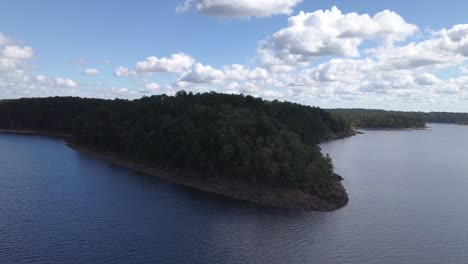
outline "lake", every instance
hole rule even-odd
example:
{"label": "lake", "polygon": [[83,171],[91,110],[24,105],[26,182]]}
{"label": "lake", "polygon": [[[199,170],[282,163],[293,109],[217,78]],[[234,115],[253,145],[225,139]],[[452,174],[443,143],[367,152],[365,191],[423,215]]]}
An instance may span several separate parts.
{"label": "lake", "polygon": [[205,193],[134,172],[87,156],[70,149],[59,139],[37,136],[0,134],[0,263],[227,263],[433,263],[468,263],[468,126],[430,124],[431,130],[403,131],[367,131],[362,135],[322,144],[323,152],[332,155],[337,173],[345,178],[344,184],[349,194],[350,203],[342,209],[329,213],[305,212],[267,207]]}

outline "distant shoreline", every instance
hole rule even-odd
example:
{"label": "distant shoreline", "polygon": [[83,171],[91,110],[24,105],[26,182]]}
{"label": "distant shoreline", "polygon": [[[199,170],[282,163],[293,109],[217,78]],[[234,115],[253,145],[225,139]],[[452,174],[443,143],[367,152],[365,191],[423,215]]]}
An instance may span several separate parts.
{"label": "distant shoreline", "polygon": [[260,185],[254,185],[242,182],[234,181],[222,178],[212,178],[205,180],[197,179],[197,175],[192,173],[179,171],[180,170],[169,171],[130,160],[115,153],[106,153],[88,148],[81,145],[75,144],[70,141],[70,135],[31,130],[16,130],[0,129],[1,133],[50,136],[64,138],[67,146],[76,151],[113,164],[170,181],[182,185],[199,190],[233,198],[270,206],[283,208],[326,212],[336,210],[345,206],[348,202],[348,197],[344,187],[341,182],[344,179],[335,174],[334,197],[326,199],[299,190],[285,189]]}
{"label": "distant shoreline", "polygon": [[378,130],[385,131],[404,131],[421,130],[428,130],[432,129],[428,126],[423,126],[425,127],[416,127],[398,128],[386,128],[382,127],[370,128],[357,128],[358,130],[371,131],[375,130],[378,131]]}
{"label": "distant shoreline", "polygon": [[0,133],[9,134],[14,134],[33,135],[40,135],[45,136],[62,138],[66,139],[71,138],[71,135],[69,134],[64,134],[51,132],[34,130],[28,130],[10,129],[0,129]]}

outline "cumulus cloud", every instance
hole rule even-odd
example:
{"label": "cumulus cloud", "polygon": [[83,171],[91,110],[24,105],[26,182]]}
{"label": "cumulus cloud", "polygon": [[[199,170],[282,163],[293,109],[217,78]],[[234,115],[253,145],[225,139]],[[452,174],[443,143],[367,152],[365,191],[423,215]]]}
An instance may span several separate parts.
{"label": "cumulus cloud", "polygon": [[433,40],[433,42],[428,44],[440,49],[447,49],[452,51],[452,52],[461,56],[468,57],[468,24],[460,24],[456,25],[449,29],[442,29],[438,34],[440,38]]}
{"label": "cumulus cloud", "polygon": [[333,55],[351,57],[355,57],[360,56],[359,47],[365,39],[380,40],[386,43],[391,43],[404,40],[413,34],[418,30],[417,26],[408,23],[400,16],[394,12],[386,10],[379,13],[371,17],[367,14],[362,14],[352,13],[344,14],[336,7],[332,7],[331,10],[319,10],[314,12],[308,13],[302,11],[297,15],[289,18],[287,27],[278,31],[268,38],[260,43],[258,53],[261,61],[267,66],[271,67],[289,65],[306,65],[318,57]]}
{"label": "cumulus cloud", "polygon": [[432,66],[450,64],[454,62],[460,61],[460,58],[450,52],[437,50],[427,46],[425,42],[417,43],[413,42],[403,46],[381,47],[369,50],[369,52],[380,60],[386,62],[390,67],[401,69],[411,69]]}
{"label": "cumulus cloud", "polygon": [[200,84],[207,84],[214,83],[222,85],[227,85],[240,82],[260,82],[265,83],[269,78],[269,73],[265,68],[256,67],[252,69],[244,65],[234,64],[225,66],[220,69],[216,69],[209,65],[204,65],[200,63],[196,63],[194,68],[182,74],[178,80],[179,84],[177,85],[187,86],[187,83]]}
{"label": "cumulus cloud", "polygon": [[286,14],[290,14],[293,12],[293,8],[298,4],[302,2],[302,0],[241,0],[234,1],[218,0],[185,0],[185,2],[177,6],[176,11],[179,12],[196,11],[203,14],[220,17],[238,18],[255,17],[268,17],[273,15]]}
{"label": "cumulus cloud", "polygon": [[422,73],[415,79],[416,83],[420,84],[421,85],[433,85],[441,83],[441,82],[442,81],[432,74],[428,73]]}
{"label": "cumulus cloud", "polygon": [[365,79],[368,74],[376,70],[377,66],[375,62],[371,58],[359,59],[344,59],[340,58],[338,59],[333,59],[326,63],[321,64],[314,68],[304,70],[303,72],[306,76],[310,76],[314,80],[320,82],[329,82],[334,81],[353,82],[357,79]]}
{"label": "cumulus cloud", "polygon": [[13,45],[18,42],[10,37],[0,33],[0,98],[34,97],[41,96],[62,95],[69,94],[70,89],[63,89],[66,88],[75,88],[79,85],[73,80],[68,78],[58,77],[48,77],[44,75],[36,75],[29,72],[32,67],[30,60],[34,57],[34,52],[31,46],[21,46]]}
{"label": "cumulus cloud", "polygon": [[145,88],[149,91],[155,91],[159,89],[160,87],[157,83],[151,82],[153,83],[147,83],[145,84]]}
{"label": "cumulus cloud", "polygon": [[410,69],[428,67],[445,67],[460,63],[464,61],[468,58],[468,24],[457,25],[449,29],[443,29],[437,32],[429,39],[419,42],[412,42],[403,46],[384,46],[368,50],[369,53],[392,66],[396,68],[405,69]]}
{"label": "cumulus cloud", "polygon": [[182,75],[179,81],[181,82],[198,83],[210,83],[216,81],[225,79],[224,78],[224,74],[222,71],[215,69],[208,65],[204,65],[200,63],[197,63],[193,69],[183,74]]}
{"label": "cumulus cloud", "polygon": [[100,73],[100,71],[98,69],[94,68],[88,68],[86,69],[80,74],[86,76],[95,75],[99,75]]}
{"label": "cumulus cloud", "polygon": [[9,59],[27,60],[28,59],[32,58],[34,55],[33,49],[31,47],[27,46],[23,47],[13,45],[9,45],[4,47],[1,51],[1,57]]}
{"label": "cumulus cloud", "polygon": [[108,88],[104,88],[100,91],[96,95],[95,97],[107,99],[125,98],[128,99],[136,99],[141,98],[142,94],[139,92],[133,89],[125,87],[112,87]]}
{"label": "cumulus cloud", "polygon": [[[301,12],[289,18],[287,26],[258,43],[256,60],[249,65],[229,64],[219,67],[210,66],[207,62],[198,62],[189,55],[181,52],[163,57],[150,57],[136,63],[134,68],[117,67],[113,74],[118,77],[130,77],[135,83],[135,88],[109,87],[103,84],[99,91],[92,90],[87,96],[110,98],[120,97],[137,98],[145,94],[167,93],[172,94],[181,89],[197,92],[212,91],[249,94],[269,99],[280,99],[331,107],[409,107],[426,104],[429,109],[434,102],[459,102],[468,98],[467,54],[468,25],[464,24],[430,32],[420,32],[417,38],[409,38],[418,31],[417,27],[408,23],[396,13],[386,10],[374,15],[352,13],[344,14],[338,8],[334,7],[329,10],[321,10],[309,13]],[[33,96],[79,94],[84,85],[64,77],[50,77],[28,73],[32,67],[28,61],[35,56],[31,47],[18,45],[17,41],[0,33],[0,97]],[[177,73],[172,83],[162,85],[149,79],[151,73]],[[446,68],[461,75],[450,78],[439,78],[436,73]],[[188,9],[203,12],[196,4],[209,1],[187,1]],[[87,69],[81,74],[90,73],[97,69]],[[253,0],[245,5],[256,5]],[[224,5],[232,5],[225,0]]]}
{"label": "cumulus cloud", "polygon": [[60,77],[49,77],[42,75],[32,76],[23,70],[17,69],[15,70],[11,70],[7,72],[0,72],[0,89],[3,93],[0,93],[0,98],[36,97],[59,95],[77,95],[76,91],[68,90],[71,88],[78,88],[78,83],[71,79]]}
{"label": "cumulus cloud", "polygon": [[5,34],[1,32],[0,33],[0,45],[10,45],[15,43],[17,41],[11,37],[10,37]]}
{"label": "cumulus cloud", "polygon": [[143,61],[137,62],[136,66],[137,72],[148,73],[162,72],[177,73],[183,73],[194,65],[195,59],[190,56],[185,54],[181,52],[182,53],[173,54],[168,58],[164,57],[160,58],[152,56],[147,58]]}
{"label": "cumulus cloud", "polygon": [[126,67],[120,66],[114,70],[114,76],[119,77],[132,77],[137,75],[136,71],[132,70],[130,70]]}
{"label": "cumulus cloud", "polygon": [[461,73],[468,74],[468,65],[464,65],[460,67],[460,69]]}
{"label": "cumulus cloud", "polygon": [[60,77],[52,78],[42,75],[38,75],[35,79],[38,83],[51,87],[63,87],[74,88],[78,86],[78,84],[74,81],[70,79]]}
{"label": "cumulus cloud", "polygon": [[226,66],[222,68],[224,78],[228,80],[235,80],[239,81],[246,80],[264,80],[268,78],[268,72],[265,68],[256,67],[252,70],[247,67],[243,65],[235,64],[227,66]]}

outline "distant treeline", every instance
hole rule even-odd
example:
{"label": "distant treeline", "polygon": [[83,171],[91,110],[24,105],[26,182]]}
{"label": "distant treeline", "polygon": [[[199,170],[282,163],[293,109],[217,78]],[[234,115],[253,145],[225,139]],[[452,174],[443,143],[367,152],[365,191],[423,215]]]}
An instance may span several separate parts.
{"label": "distant treeline", "polygon": [[417,116],[410,116],[406,115],[402,112],[379,110],[357,109],[330,109],[329,111],[334,114],[344,119],[351,126],[355,128],[416,128],[425,126],[425,121]]}
{"label": "distant treeline", "polygon": [[21,99],[0,101],[0,128],[38,130],[50,132],[71,134],[73,142],[102,151],[113,152],[143,163],[170,169],[175,168],[193,172],[201,179],[221,177],[233,180],[285,188],[299,189],[325,197],[332,196],[337,180],[333,172],[332,160],[327,156],[323,156],[318,145],[321,140],[335,136],[351,134],[352,130],[347,122],[331,113],[316,107],[305,106],[289,102],[267,101],[249,96],[212,93],[194,94],[181,91],[176,96],[158,95],[135,100],[107,100],[64,97]]}
{"label": "distant treeline", "polygon": [[424,127],[428,123],[443,123],[464,124],[468,123],[468,113],[433,112],[414,112],[392,111],[365,109],[329,109],[330,112],[346,120],[350,126],[357,128],[415,128]]}

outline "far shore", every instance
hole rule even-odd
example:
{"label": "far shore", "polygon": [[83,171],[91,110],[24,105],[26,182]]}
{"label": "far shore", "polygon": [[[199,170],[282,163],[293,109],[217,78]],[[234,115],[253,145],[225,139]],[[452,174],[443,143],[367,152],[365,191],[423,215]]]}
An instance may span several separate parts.
{"label": "far shore", "polygon": [[389,128],[379,127],[371,128],[365,127],[361,128],[357,128],[358,130],[371,131],[375,130],[390,131],[404,131],[421,130],[428,130],[432,129],[428,126],[423,126],[425,127],[416,127],[398,128]]}
{"label": "far shore", "polygon": [[79,152],[110,163],[136,171],[150,175],[192,188],[228,197],[239,199],[269,206],[310,211],[319,211],[324,212],[336,210],[347,205],[348,199],[344,186],[341,184],[342,176],[336,175],[335,197],[331,198],[325,199],[313,194],[307,193],[299,190],[285,189],[260,185],[254,185],[246,183],[233,181],[221,178],[210,178],[202,181],[196,174],[175,170],[170,171],[152,166],[133,161],[116,153],[107,153],[72,143],[70,140],[70,135],[31,130],[16,130],[0,129],[0,133],[40,135],[64,138],[67,146]]}
{"label": "far shore", "polygon": [[65,138],[63,139],[71,138],[71,135],[69,134],[64,134],[51,132],[34,130],[28,130],[10,129],[0,129],[0,133],[9,134],[15,134],[34,135],[38,135],[54,137]]}

